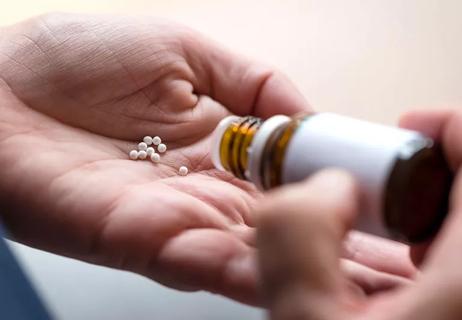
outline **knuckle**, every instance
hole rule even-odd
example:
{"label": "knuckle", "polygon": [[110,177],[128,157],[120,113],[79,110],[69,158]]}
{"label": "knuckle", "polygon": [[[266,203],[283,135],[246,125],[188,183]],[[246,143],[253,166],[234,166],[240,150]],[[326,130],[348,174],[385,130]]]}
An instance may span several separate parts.
{"label": "knuckle", "polygon": [[331,311],[324,303],[316,304],[313,302],[320,299],[317,299],[316,295],[310,295],[310,293],[301,287],[296,288],[292,287],[289,292],[288,287],[286,289],[271,306],[271,320],[332,320]]}
{"label": "knuckle", "polygon": [[281,210],[280,206],[281,207],[280,203],[284,200],[279,196],[279,192],[273,192],[275,191],[271,192],[270,192],[257,204],[256,211],[258,213],[263,217],[267,218],[268,219],[272,218],[275,213]]}
{"label": "knuckle", "polygon": [[295,294],[296,291],[291,291],[293,292],[282,295],[272,306],[271,320],[299,320],[308,319],[309,314],[308,310],[306,306],[306,302],[303,294],[297,293]]}
{"label": "knuckle", "polygon": [[273,230],[279,227],[279,229],[290,226],[296,227],[296,226],[305,228],[308,231],[316,232],[325,229],[326,225],[330,225],[332,220],[326,210],[325,206],[319,204],[317,199],[308,192],[301,192],[298,186],[296,191],[292,186],[270,193],[257,208],[257,215],[259,227]]}
{"label": "knuckle", "polygon": [[71,18],[75,15],[72,14],[58,11],[51,11],[49,12],[43,13],[32,18],[32,21],[37,25],[46,25],[44,26],[54,25],[58,23],[62,25],[63,24],[67,24],[71,23],[73,19]]}
{"label": "knuckle", "polygon": [[266,203],[262,205],[257,209],[257,213],[256,215],[258,220],[257,221],[258,227],[261,229],[269,229],[273,230],[274,228],[278,228],[285,220],[283,216],[285,213],[275,206],[271,206],[271,203]]}
{"label": "knuckle", "polygon": [[462,111],[457,111],[452,114],[448,120],[443,130],[442,142],[449,161],[452,167],[459,168],[462,162],[462,145],[458,142],[462,137]]}

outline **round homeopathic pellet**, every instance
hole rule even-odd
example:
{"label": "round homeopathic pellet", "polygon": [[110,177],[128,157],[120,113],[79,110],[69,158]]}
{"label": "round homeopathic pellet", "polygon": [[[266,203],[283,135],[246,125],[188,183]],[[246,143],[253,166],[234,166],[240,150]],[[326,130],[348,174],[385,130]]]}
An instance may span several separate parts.
{"label": "round homeopathic pellet", "polygon": [[136,150],[131,150],[129,153],[129,157],[131,160],[135,160],[138,159],[138,151]]}
{"label": "round homeopathic pellet", "polygon": [[151,136],[146,136],[143,138],[143,142],[147,144],[148,146],[152,144],[153,140]]}
{"label": "round homeopathic pellet", "polygon": [[158,152],[163,153],[167,150],[167,146],[165,144],[161,143],[160,145],[159,143],[157,150],[158,148]]}
{"label": "round homeopathic pellet", "polygon": [[158,163],[160,160],[160,155],[157,153],[153,153],[150,157],[151,161],[155,163]]}
{"label": "round homeopathic pellet", "polygon": [[138,158],[143,160],[146,159],[147,155],[147,152],[143,150],[142,150],[138,152]]}
{"label": "round homeopathic pellet", "polygon": [[138,150],[142,151],[146,151],[147,149],[147,144],[144,142],[142,142],[138,144]]}
{"label": "round homeopathic pellet", "polygon": [[155,145],[159,145],[161,142],[162,141],[160,137],[159,136],[155,136],[154,138],[153,136],[152,143]]}
{"label": "round homeopathic pellet", "polygon": [[152,147],[148,147],[146,151],[147,152],[147,156],[153,156],[151,155],[155,153],[155,149]]}
{"label": "round homeopathic pellet", "polygon": [[186,176],[188,173],[188,168],[185,166],[181,166],[179,169],[179,174],[182,176]]}

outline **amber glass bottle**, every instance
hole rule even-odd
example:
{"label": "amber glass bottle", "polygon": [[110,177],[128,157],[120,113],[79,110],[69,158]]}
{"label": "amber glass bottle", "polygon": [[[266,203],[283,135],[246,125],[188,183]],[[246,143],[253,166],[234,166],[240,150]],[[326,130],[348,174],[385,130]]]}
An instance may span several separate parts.
{"label": "amber glass bottle", "polygon": [[231,172],[235,176],[252,182],[263,191],[284,184],[299,181],[324,168],[335,167],[345,169],[355,176],[360,186],[361,196],[361,210],[357,224],[357,229],[403,241],[415,243],[423,241],[434,235],[442,224],[448,209],[448,197],[452,180],[452,175],[441,149],[433,140],[417,132],[368,122],[330,113],[317,113],[291,118],[281,115],[272,117],[264,121],[254,117],[241,117],[231,116],[222,120],[215,131],[212,152],[213,163],[219,169]]}

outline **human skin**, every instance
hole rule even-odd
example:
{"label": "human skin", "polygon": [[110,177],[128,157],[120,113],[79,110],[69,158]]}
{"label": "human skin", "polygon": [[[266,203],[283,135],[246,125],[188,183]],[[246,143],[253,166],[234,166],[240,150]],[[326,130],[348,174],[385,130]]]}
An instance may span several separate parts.
{"label": "human skin", "polygon": [[[462,245],[462,178],[461,174],[462,152],[462,113],[455,111],[410,112],[401,119],[401,126],[424,132],[441,142],[450,163],[456,174],[451,196],[449,215],[437,236],[429,242],[412,248],[413,259],[420,265],[420,273],[412,285],[399,287],[373,296],[365,297],[349,289],[348,281],[339,271],[339,258],[341,254],[341,242],[357,216],[358,198],[356,182],[347,173],[340,171],[330,171],[322,172],[301,184],[288,187],[268,195],[266,201],[258,210],[258,238],[261,274],[266,306],[270,309],[270,319],[275,320],[310,320],[314,319],[333,320],[457,320],[462,318],[462,278],[460,249]],[[333,188],[337,191],[333,194],[327,191]],[[279,254],[276,260],[273,254],[276,250]],[[285,216],[281,218],[280,210],[284,210]]]}
{"label": "human skin", "polygon": [[[257,271],[255,250],[255,205],[262,196],[252,185],[213,168],[209,155],[210,134],[220,119],[229,114],[253,115],[265,118],[275,114],[290,114],[311,109],[304,98],[282,74],[272,68],[233,53],[196,32],[177,24],[147,17],[70,15],[58,13],[38,17],[0,30],[0,204],[2,219],[16,240],[31,246],[93,263],[136,272],[171,287],[183,290],[208,290],[246,303],[259,304]],[[361,291],[372,293],[404,283],[415,273],[406,246],[352,232],[343,253],[348,265],[344,272]],[[128,160],[128,152],[146,135],[159,135],[169,147],[159,163]],[[187,177],[178,176],[178,168],[184,164],[190,169]]]}

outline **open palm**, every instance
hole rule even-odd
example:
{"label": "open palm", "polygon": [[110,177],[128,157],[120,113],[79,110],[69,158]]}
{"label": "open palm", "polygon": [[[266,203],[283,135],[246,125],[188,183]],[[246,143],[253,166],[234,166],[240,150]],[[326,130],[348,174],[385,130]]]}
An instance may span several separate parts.
{"label": "open palm", "polygon": [[[169,286],[186,290],[204,289],[220,293],[241,301],[254,302],[256,282],[252,207],[260,195],[251,185],[213,169],[208,152],[208,143],[211,133],[219,120],[229,113],[252,114],[263,117],[278,113],[292,114],[309,108],[304,100],[284,77],[268,68],[232,54],[196,33],[184,27],[148,18],[135,18],[52,14],[3,29],[0,38],[0,166],[6,169],[0,172],[0,199],[5,223],[19,240],[37,247],[92,262],[141,273]],[[159,135],[169,147],[159,163],[128,160],[128,153],[144,135]],[[186,178],[177,174],[180,165],[186,165],[191,172]]]}

